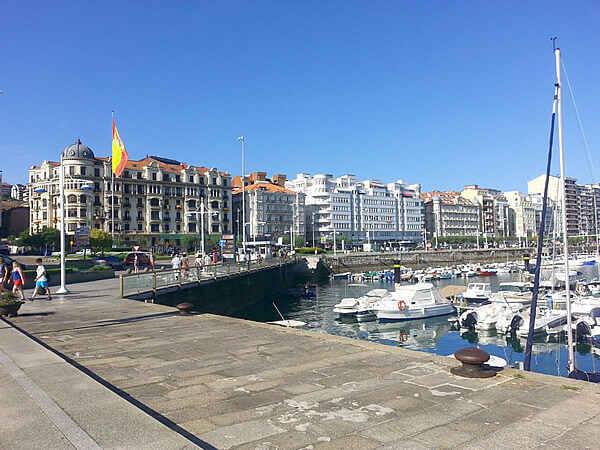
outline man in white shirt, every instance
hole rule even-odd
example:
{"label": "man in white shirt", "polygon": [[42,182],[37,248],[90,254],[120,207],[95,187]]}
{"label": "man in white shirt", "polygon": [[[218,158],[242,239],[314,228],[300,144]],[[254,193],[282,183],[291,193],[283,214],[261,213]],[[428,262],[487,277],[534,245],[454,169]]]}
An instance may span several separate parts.
{"label": "man in white shirt", "polygon": [[181,259],[178,254],[175,254],[171,261],[172,267],[174,269],[179,269],[181,264]]}
{"label": "man in white shirt", "polygon": [[37,269],[36,267],[35,287],[33,294],[30,300],[33,301],[40,289],[45,290],[48,300],[52,300],[50,291],[48,285],[48,280],[46,270],[42,263],[42,258],[36,259]]}

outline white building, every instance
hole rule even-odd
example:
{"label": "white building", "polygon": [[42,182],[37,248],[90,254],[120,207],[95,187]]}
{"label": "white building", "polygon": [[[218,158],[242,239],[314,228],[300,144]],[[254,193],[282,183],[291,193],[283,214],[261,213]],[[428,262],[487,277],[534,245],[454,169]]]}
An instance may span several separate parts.
{"label": "white building", "polygon": [[425,219],[426,228],[430,239],[437,237],[458,236],[476,236],[480,235],[480,206],[476,200],[469,200],[462,197],[458,192],[450,191],[441,192],[439,191],[434,191],[423,194],[424,199]]}
{"label": "white building", "polygon": [[530,197],[518,191],[510,191],[502,193],[508,202],[509,210],[509,228],[511,236],[516,236],[521,238],[530,239],[535,237],[537,232],[536,207],[537,203],[533,203]]}
{"label": "white building", "polygon": [[355,175],[346,175],[336,178],[329,174],[312,175],[301,173],[293,180],[286,181],[286,188],[305,194],[307,242],[314,244],[332,237],[334,232],[347,235],[355,243],[377,243],[381,244],[398,243],[409,245],[421,241],[423,229],[423,203],[420,197],[420,184],[408,185],[401,180],[386,184],[378,180],[357,181]]}
{"label": "white building", "polygon": [[16,185],[12,185],[11,190],[10,196],[12,199],[19,200],[23,200],[27,201],[28,200],[27,195],[28,194],[26,185],[20,184],[14,184]]}
{"label": "white building", "polygon": [[[114,191],[111,186],[111,159],[95,157],[91,149],[78,141],[63,151],[63,163],[65,167],[65,190],[66,232],[72,236],[77,228],[84,227],[112,232],[114,223],[115,238],[125,245],[141,241],[151,245],[157,245],[168,241],[172,245],[180,245],[180,240],[185,234],[201,235],[201,203],[204,203],[204,234],[231,233],[230,209],[231,205],[231,178],[228,173],[202,167],[197,167],[166,158],[151,156],[139,161],[129,160],[121,177],[114,177]],[[35,233],[47,228],[60,228],[59,189],[60,162],[43,161],[41,165],[32,167],[29,172],[30,231]]]}

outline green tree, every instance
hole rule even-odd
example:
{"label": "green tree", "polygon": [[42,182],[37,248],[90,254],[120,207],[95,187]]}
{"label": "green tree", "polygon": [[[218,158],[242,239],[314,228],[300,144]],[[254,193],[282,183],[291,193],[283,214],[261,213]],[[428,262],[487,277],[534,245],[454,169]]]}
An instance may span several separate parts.
{"label": "green tree", "polygon": [[295,236],[294,242],[295,246],[295,248],[300,248],[304,247],[305,243],[305,241],[304,236]]}
{"label": "green tree", "polygon": [[220,249],[219,243],[221,239],[221,234],[210,234],[207,236],[205,236],[205,246],[207,251],[218,249]]}
{"label": "green tree", "polygon": [[44,244],[48,246],[49,248],[54,249],[58,248],[60,239],[60,233],[58,229],[52,228],[45,228],[41,233],[44,240]]}
{"label": "green tree", "polygon": [[198,236],[193,234],[185,234],[181,239],[181,244],[182,248],[184,251],[188,251],[193,248],[195,243],[198,238]]}
{"label": "green tree", "polygon": [[92,229],[90,232],[90,247],[95,251],[103,250],[105,248],[111,248],[113,241],[110,233],[100,229]]}

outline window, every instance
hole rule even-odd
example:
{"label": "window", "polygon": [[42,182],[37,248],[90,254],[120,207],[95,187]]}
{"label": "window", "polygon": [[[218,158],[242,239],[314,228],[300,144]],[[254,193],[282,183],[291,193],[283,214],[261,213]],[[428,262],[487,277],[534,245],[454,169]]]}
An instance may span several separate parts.
{"label": "window", "polygon": [[154,220],[159,220],[159,212],[157,211],[152,211],[151,214],[151,219]]}
{"label": "window", "polygon": [[151,232],[159,232],[159,224],[151,224]]}
{"label": "window", "polygon": [[169,176],[168,174],[163,174],[162,180],[164,181],[168,181],[166,182],[170,181]]}
{"label": "window", "polygon": [[86,217],[87,210],[85,209],[80,209],[80,217]]}
{"label": "window", "polygon": [[225,186],[227,186],[227,180],[225,179],[222,180],[222,185]]}
{"label": "window", "polygon": [[219,231],[219,226],[218,224],[214,224],[213,226],[212,224],[212,232],[214,233],[218,233]]}
{"label": "window", "polygon": [[74,195],[72,194],[67,197],[67,203],[76,203],[77,201],[77,197]]}
{"label": "window", "polygon": [[47,207],[47,199],[44,198],[42,201],[42,205],[43,207]]}
{"label": "window", "polygon": [[164,225],[164,231],[166,232],[170,231],[170,227],[168,223]]}
{"label": "window", "polygon": [[175,177],[175,181],[178,182],[182,181],[181,180],[181,176],[180,175],[176,175]]}
{"label": "window", "polygon": [[181,225],[177,224],[176,227],[176,231],[181,231]]}
{"label": "window", "polygon": [[196,203],[195,200],[189,200],[188,203],[188,207],[190,208],[194,208],[196,207]]}
{"label": "window", "polygon": [[76,223],[67,223],[68,231],[72,232],[76,231],[77,225]]}
{"label": "window", "polygon": [[152,198],[150,201],[151,206],[159,206],[159,199],[155,198]]}
{"label": "window", "polygon": [[196,232],[196,225],[195,223],[192,223],[188,224],[188,232],[192,232],[192,233]]}
{"label": "window", "polygon": [[69,208],[67,217],[77,217],[77,210],[75,209],[70,209]]}
{"label": "window", "polygon": [[42,218],[43,220],[47,220],[47,211],[44,211],[42,214]]}
{"label": "window", "polygon": [[199,177],[199,184],[202,184],[200,185],[204,184],[204,179],[203,177]]}
{"label": "window", "polygon": [[152,173],[152,180],[155,181],[157,180],[157,175],[156,173]]}
{"label": "window", "polygon": [[143,227],[141,223],[138,223],[137,227],[138,231],[142,231]]}
{"label": "window", "polygon": [[95,168],[94,171],[94,176],[96,177],[100,177],[100,170],[99,168]]}
{"label": "window", "polygon": [[129,171],[125,170],[123,174],[123,178],[130,178],[130,176]]}
{"label": "window", "polygon": [[137,201],[137,207],[139,208],[143,207],[143,202],[142,204],[143,200],[140,198],[138,198]]}
{"label": "window", "polygon": [[137,179],[142,179],[142,174],[141,172],[137,172]]}
{"label": "window", "polygon": [[217,184],[217,178],[213,178],[212,180],[212,184],[215,185]]}
{"label": "window", "polygon": [[85,204],[87,202],[87,198],[85,194],[81,194],[83,195],[80,195],[80,203]]}
{"label": "window", "polygon": [[130,228],[129,224],[127,223],[125,224],[124,225],[124,230],[128,231]]}
{"label": "window", "polygon": [[69,169],[69,174],[71,175],[75,175],[75,168],[74,166],[70,166]]}
{"label": "window", "polygon": [[123,192],[127,194],[131,193],[130,192],[130,185],[128,184],[124,184],[123,187],[124,191]]}
{"label": "window", "polygon": [[189,182],[192,183],[194,182],[194,176],[189,176]]}
{"label": "window", "polygon": [[218,209],[219,206],[218,201],[214,201],[212,202],[211,203],[211,208],[216,209]]}

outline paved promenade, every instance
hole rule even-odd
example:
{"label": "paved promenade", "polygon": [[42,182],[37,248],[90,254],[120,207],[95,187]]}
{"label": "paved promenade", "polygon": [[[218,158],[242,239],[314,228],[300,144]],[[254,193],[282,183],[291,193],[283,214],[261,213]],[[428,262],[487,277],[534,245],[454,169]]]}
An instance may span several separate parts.
{"label": "paved promenade", "polygon": [[[11,322],[31,338],[4,324],[0,330],[0,371],[4,383],[0,383],[0,416],[6,425],[0,435],[0,448],[126,448],[176,448],[189,447],[257,449],[479,448],[597,448],[600,441],[600,386],[544,375],[507,370],[488,380],[461,379],[448,372],[457,363],[448,358],[363,341],[298,330],[292,330],[212,315],[176,316],[171,308],[118,298],[117,280],[71,285],[72,295],[27,303]],[[59,357],[42,346],[58,351]]]}

